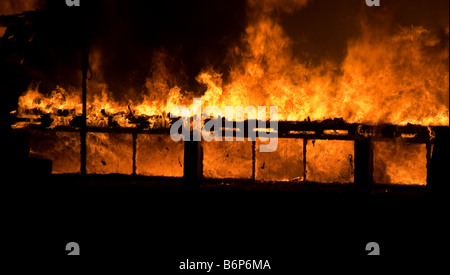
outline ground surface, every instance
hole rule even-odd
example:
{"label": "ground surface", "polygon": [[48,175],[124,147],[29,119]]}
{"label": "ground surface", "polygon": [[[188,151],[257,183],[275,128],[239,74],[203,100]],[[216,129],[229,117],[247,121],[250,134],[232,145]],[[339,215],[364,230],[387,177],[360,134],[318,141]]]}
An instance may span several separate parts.
{"label": "ground surface", "polygon": [[83,255],[101,256],[110,255],[136,255],[148,257],[156,264],[177,268],[176,263],[186,258],[215,259],[271,259],[285,266],[294,262],[297,257],[307,256],[353,256],[366,254],[365,245],[371,241],[379,242],[383,254],[396,256],[411,255],[431,255],[438,252],[444,237],[444,212],[440,201],[419,190],[411,189],[401,192],[387,192],[380,190],[370,195],[360,195],[350,190],[337,187],[328,190],[323,187],[290,190],[277,187],[257,188],[251,185],[246,188],[233,188],[233,184],[211,183],[197,190],[185,190],[178,180],[152,180],[140,178],[114,177],[91,177],[83,184],[82,178],[75,176],[53,176],[46,179],[33,179],[9,181],[7,192],[3,192],[7,222],[2,225],[8,229],[3,239],[12,243],[11,253],[48,255],[66,255],[65,246],[68,242],[74,241],[79,243]]}

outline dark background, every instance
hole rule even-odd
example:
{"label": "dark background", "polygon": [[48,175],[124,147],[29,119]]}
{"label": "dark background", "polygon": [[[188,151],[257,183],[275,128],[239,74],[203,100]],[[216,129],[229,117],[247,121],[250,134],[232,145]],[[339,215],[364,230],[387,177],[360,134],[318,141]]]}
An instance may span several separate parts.
{"label": "dark background", "polygon": [[[446,197],[437,199],[424,194],[363,196],[352,193],[327,192],[323,193],[214,190],[195,191],[168,187],[116,186],[117,178],[110,178],[107,185],[79,185],[80,178],[53,177],[49,178],[4,179],[3,189],[13,186],[14,193],[3,192],[6,216],[4,240],[11,244],[11,255],[66,255],[65,244],[73,240],[80,244],[82,256],[144,256],[157,267],[175,270],[184,259],[212,260],[217,259],[270,259],[274,270],[298,266],[303,256],[349,256],[365,255],[365,244],[372,241],[380,242],[382,254],[397,256],[435,255],[439,253],[448,237],[442,205]],[[249,19],[246,1],[233,0],[223,1],[200,0],[196,1],[169,0],[165,1],[82,1],[82,8],[67,8],[63,1],[49,0],[42,8],[42,19],[37,23],[35,37],[30,47],[15,49],[17,56],[2,62],[0,74],[0,93],[13,92],[16,97],[33,81],[41,81],[40,91],[47,93],[60,84],[80,86],[81,42],[87,34],[92,49],[102,49],[102,75],[118,99],[131,88],[139,91],[151,73],[153,52],[162,48],[171,56],[168,68],[177,75],[176,83],[189,91],[199,89],[194,77],[204,68],[210,66],[226,73],[228,48],[239,43]],[[359,25],[362,17],[374,24],[391,24],[388,19],[403,25],[423,25],[431,30],[444,31],[443,26],[448,26],[448,1],[382,1],[383,7],[378,10],[365,8],[362,0],[340,1],[317,1],[291,14],[281,13],[275,15],[293,41],[296,56],[318,63],[323,59],[331,58],[339,62],[345,57],[347,42],[360,34]],[[22,53],[24,57],[23,66],[14,66]]]}

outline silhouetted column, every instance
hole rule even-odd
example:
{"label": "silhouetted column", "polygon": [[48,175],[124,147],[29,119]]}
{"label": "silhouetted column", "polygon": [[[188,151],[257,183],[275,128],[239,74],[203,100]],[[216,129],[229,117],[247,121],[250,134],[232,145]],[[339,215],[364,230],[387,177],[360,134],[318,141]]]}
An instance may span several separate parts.
{"label": "silhouetted column", "polygon": [[448,127],[436,127],[436,134],[432,157],[430,163],[428,171],[428,180],[427,187],[429,191],[436,195],[448,196],[448,192],[450,188],[449,179],[449,169],[450,165],[449,138],[450,140],[449,132],[450,132]]}
{"label": "silhouetted column", "polygon": [[86,175],[86,146],[87,124],[86,126],[87,114],[87,82],[88,60],[88,45],[87,40],[83,42],[82,53],[82,122],[80,135],[81,141],[81,174]]}
{"label": "silhouetted column", "polygon": [[368,193],[373,182],[373,151],[371,139],[362,137],[355,140],[355,178],[354,178],[356,190],[361,193]]}
{"label": "silhouetted column", "polygon": [[194,189],[199,187],[201,183],[203,171],[203,156],[202,151],[201,142],[195,141],[184,141],[184,181],[185,187]]}
{"label": "silhouetted column", "polygon": [[89,52],[88,15],[88,11],[84,7],[80,9],[81,36],[80,36],[82,56],[82,64],[81,62],[82,68],[82,115],[80,136],[81,138],[81,175],[87,175],[86,161],[87,155],[86,149],[87,121],[87,82],[89,66]]}
{"label": "silhouetted column", "polygon": [[134,175],[134,177],[137,173],[137,165],[136,161],[137,153],[137,134],[138,133],[134,132],[132,134],[132,145],[133,151],[132,162],[132,175]]}

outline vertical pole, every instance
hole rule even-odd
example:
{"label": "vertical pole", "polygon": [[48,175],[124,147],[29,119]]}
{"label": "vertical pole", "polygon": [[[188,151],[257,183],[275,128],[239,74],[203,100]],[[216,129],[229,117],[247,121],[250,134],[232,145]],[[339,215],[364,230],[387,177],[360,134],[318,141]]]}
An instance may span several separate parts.
{"label": "vertical pole", "polygon": [[[448,182],[449,182],[449,177],[448,168],[450,165],[450,127],[436,127],[435,131],[435,135],[434,146],[431,146],[431,142],[427,147],[430,153],[427,153],[431,156],[428,169],[427,189],[434,195],[448,200],[449,189],[450,190]],[[431,153],[431,147],[433,148]]]}
{"label": "vertical pole", "polygon": [[372,143],[370,138],[362,137],[357,137],[355,140],[355,159],[355,179],[354,177],[355,188],[357,192],[364,194],[368,193],[373,182],[373,152]]}
{"label": "vertical pole", "polygon": [[86,144],[87,124],[86,119],[87,121],[87,82],[88,60],[88,43],[87,39],[86,34],[83,34],[82,49],[82,114],[81,137],[81,175],[86,176]]}
{"label": "vertical pole", "polygon": [[431,142],[427,142],[426,144],[427,154],[427,186],[426,186],[428,191],[431,191],[432,182],[431,177],[432,179],[431,173],[432,169],[431,167],[433,151],[433,145]]}
{"label": "vertical pole", "polygon": [[252,141],[252,181],[255,182],[256,180],[256,141]]}
{"label": "vertical pole", "polygon": [[426,144],[427,156],[426,154],[427,162],[427,166],[426,164],[427,172],[427,182],[428,184],[429,180],[428,178],[430,174],[429,172],[430,170],[431,162],[433,147],[433,143],[431,142],[427,142]]}
{"label": "vertical pole", "polygon": [[184,141],[184,184],[186,188],[191,189],[195,189],[200,186],[203,175],[203,156],[202,151],[201,142],[197,141]]}
{"label": "vertical pole", "polygon": [[87,21],[88,19],[87,17],[88,13],[83,7],[81,10],[81,32],[80,36],[81,40],[82,60],[82,106],[82,115],[81,130],[80,134],[81,138],[81,146],[80,150],[81,158],[81,175],[85,176],[87,173],[86,163],[87,153],[86,143],[87,127],[87,75],[89,64],[89,50]]}
{"label": "vertical pole", "polygon": [[303,182],[306,182],[307,171],[306,167],[307,157],[306,158],[307,152],[307,141],[308,141],[305,137],[303,140]]}
{"label": "vertical pole", "polygon": [[137,164],[136,164],[137,146],[137,134],[138,133],[134,132],[132,134],[132,138],[133,156],[132,155],[133,159],[132,175],[135,176],[136,174],[136,170]]}

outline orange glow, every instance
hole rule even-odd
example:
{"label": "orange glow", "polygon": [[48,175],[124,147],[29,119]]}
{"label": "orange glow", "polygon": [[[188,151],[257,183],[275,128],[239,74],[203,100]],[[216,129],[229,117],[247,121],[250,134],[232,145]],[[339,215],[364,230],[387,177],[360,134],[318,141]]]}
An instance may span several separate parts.
{"label": "orange glow", "polygon": [[131,175],[133,171],[132,157],[133,153],[132,144],[132,138],[131,134],[127,135],[111,133],[88,133],[87,138],[87,172],[90,174],[120,174]]}
{"label": "orange glow", "polygon": [[80,137],[79,133],[49,132],[31,130],[29,131],[30,139],[30,152],[31,156],[52,160],[52,172],[55,174],[74,174],[80,172]]}
{"label": "orange glow", "polygon": [[206,178],[231,179],[250,179],[252,176],[252,142],[248,141],[242,142],[219,142],[214,141],[210,142],[202,142],[204,159],[203,157],[204,172],[203,174]]}
{"label": "orange glow", "polygon": [[137,144],[137,175],[153,176],[176,177],[183,177],[184,161],[184,143],[177,143],[171,140],[170,136],[156,135],[152,136],[143,134],[145,135],[138,135]]}
{"label": "orange glow", "polygon": [[318,140],[308,140],[306,159],[306,165],[307,173],[306,177],[307,181],[329,183],[350,183],[354,181],[354,142],[350,141]]}
{"label": "orange glow", "polygon": [[374,148],[374,182],[382,184],[426,185],[427,179],[427,162],[426,153],[427,155],[426,145],[422,144],[406,144],[399,142],[376,142]]}
{"label": "orange glow", "polygon": [[5,0],[7,1],[1,1],[0,4],[0,15],[8,15],[21,13],[25,11],[28,11],[42,8],[44,6],[43,5],[42,1],[38,0],[9,0],[11,1]]}
{"label": "orange glow", "polygon": [[303,139],[283,139],[279,138],[278,148],[275,152],[267,153],[261,153],[259,150],[259,146],[260,142],[258,140],[257,143],[255,161],[256,168],[255,175],[256,180],[263,181],[304,181],[303,146]]}

